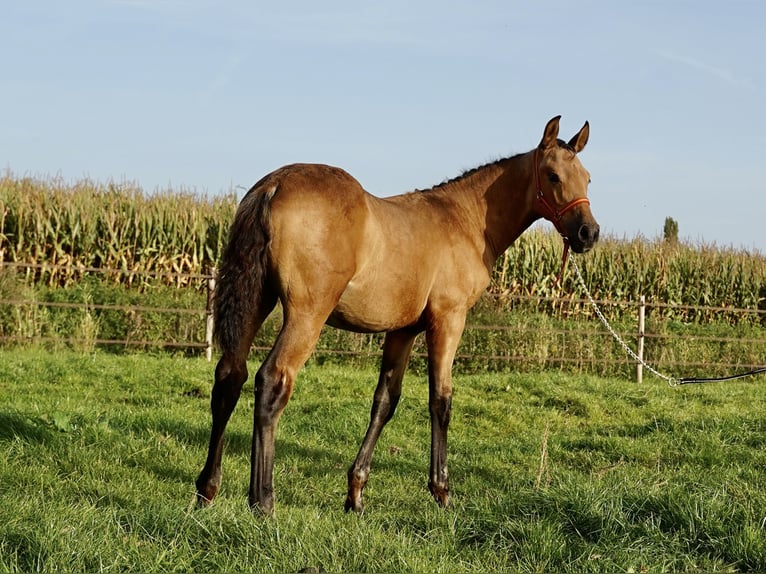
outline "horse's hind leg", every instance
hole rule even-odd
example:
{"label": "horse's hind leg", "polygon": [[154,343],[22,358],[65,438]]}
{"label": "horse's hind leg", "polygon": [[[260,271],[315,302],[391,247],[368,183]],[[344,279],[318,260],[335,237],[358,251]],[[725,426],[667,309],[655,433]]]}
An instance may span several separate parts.
{"label": "horse's hind leg", "polygon": [[360,514],[363,510],[362,492],[368,479],[374,448],[384,426],[393,416],[401,394],[402,381],[415,337],[417,333],[412,331],[396,331],[387,333],[384,344],[382,361],[378,384],[374,395],[370,418],[370,423],[357,456],[348,473],[348,492],[344,507],[346,511],[353,510]]}
{"label": "horse's hind leg", "polygon": [[212,426],[206,463],[196,481],[198,502],[203,505],[209,504],[217,494],[222,480],[221,462],[225,429],[240,396],[242,387],[248,376],[246,361],[251,344],[259,328],[276,304],[276,297],[264,291],[261,307],[256,317],[246,323],[237,348],[233,350],[225,350],[217,364],[215,372],[215,381],[212,392],[211,399]]}
{"label": "horse's hind leg", "polygon": [[324,323],[324,316],[317,318],[304,315],[299,318],[287,314],[283,327],[273,348],[255,376],[255,393],[254,426],[251,459],[251,476],[249,492],[249,503],[252,510],[271,515],[274,511],[273,474],[275,437],[278,421],[292,393],[293,386],[297,373],[313,351]]}

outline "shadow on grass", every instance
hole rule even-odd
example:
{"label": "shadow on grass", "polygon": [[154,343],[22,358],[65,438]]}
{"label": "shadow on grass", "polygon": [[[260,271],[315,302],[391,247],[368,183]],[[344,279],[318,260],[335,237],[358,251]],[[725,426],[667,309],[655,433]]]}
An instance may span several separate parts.
{"label": "shadow on grass", "polygon": [[11,440],[15,438],[21,438],[29,442],[42,443],[52,442],[56,434],[50,423],[41,419],[35,419],[19,413],[7,412],[0,412],[0,440]]}

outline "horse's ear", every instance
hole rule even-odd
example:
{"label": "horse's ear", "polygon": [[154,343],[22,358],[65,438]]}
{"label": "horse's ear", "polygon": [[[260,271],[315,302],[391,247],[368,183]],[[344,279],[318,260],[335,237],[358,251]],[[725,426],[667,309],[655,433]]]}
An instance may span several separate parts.
{"label": "horse's ear", "polygon": [[559,122],[561,117],[560,115],[551,119],[546,125],[543,137],[539,145],[542,150],[553,146],[556,144],[559,130]]}
{"label": "horse's ear", "polygon": [[584,125],[581,129],[567,144],[574,149],[575,153],[579,153],[586,145],[588,141],[589,135],[589,123],[586,121]]}

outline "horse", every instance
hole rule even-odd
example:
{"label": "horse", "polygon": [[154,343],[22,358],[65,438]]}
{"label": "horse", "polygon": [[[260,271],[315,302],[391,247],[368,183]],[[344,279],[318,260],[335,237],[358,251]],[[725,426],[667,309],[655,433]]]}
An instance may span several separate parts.
{"label": "horse", "polygon": [[368,480],[374,448],[383,428],[394,414],[401,392],[403,377],[416,336],[425,331],[431,432],[429,491],[438,505],[446,508],[450,500],[447,460],[447,435],[451,410],[453,362],[468,312],[489,284],[495,260],[534,222],[543,217],[553,222],[568,248],[579,254],[589,251],[599,238],[599,227],[591,212],[587,192],[590,176],[577,157],[589,139],[588,121],[568,142],[558,139],[560,115],[547,122],[539,145],[533,150],[477,167],[429,189],[379,199],[365,191],[357,180],[340,168],[317,164],[286,165],[261,178],[239,203],[222,257],[214,298],[215,337],[222,353],[216,366],[210,404],[212,420],[207,460],[196,481],[196,498],[201,507],[213,502],[222,481],[221,462],[225,429],[248,375],[246,361],[254,336],[279,301],[284,321],[272,348],[254,377],[255,402],[248,501],[251,511],[274,515],[273,465],[278,421],[292,393],[297,374],[312,353],[324,325],[362,333],[385,332],[379,376],[372,403],[369,424],[356,458],[347,473],[348,487],[344,510],[364,511],[362,493]]}

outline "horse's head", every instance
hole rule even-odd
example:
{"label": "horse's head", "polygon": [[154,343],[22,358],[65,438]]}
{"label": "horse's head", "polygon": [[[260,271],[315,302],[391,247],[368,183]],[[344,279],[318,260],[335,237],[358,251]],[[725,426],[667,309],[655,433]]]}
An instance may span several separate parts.
{"label": "horse's head", "polygon": [[564,239],[576,253],[583,253],[591,249],[599,237],[599,226],[591,212],[587,192],[590,176],[576,155],[586,146],[589,135],[589,125],[587,121],[582,128],[568,143],[558,139],[560,115],[547,122],[542,140],[533,153],[534,182],[536,198],[536,210],[539,215],[551,221]]}

